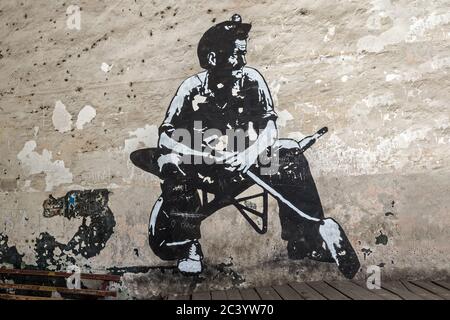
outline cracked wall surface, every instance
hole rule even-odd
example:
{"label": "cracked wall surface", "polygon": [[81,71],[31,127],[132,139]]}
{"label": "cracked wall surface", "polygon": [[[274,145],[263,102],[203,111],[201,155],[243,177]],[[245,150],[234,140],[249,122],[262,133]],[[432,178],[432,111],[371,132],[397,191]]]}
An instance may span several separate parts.
{"label": "cracked wall surface", "polygon": [[[162,261],[154,255],[148,244],[148,222],[151,209],[160,194],[160,179],[133,166],[129,159],[130,153],[139,148],[156,146],[158,131],[169,103],[180,83],[189,76],[201,71],[196,54],[197,44],[202,34],[212,25],[238,13],[253,25],[247,54],[248,64],[261,72],[269,85],[278,115],[279,136],[300,139],[326,125],[330,131],[306,153],[327,216],[333,217],[343,225],[362,263],[357,279],[365,279],[368,265],[379,265],[385,278],[412,277],[449,277],[450,186],[450,93],[450,2],[446,0],[426,1],[387,0],[357,1],[143,1],[78,1],[81,19],[80,30],[68,28],[67,1],[23,1],[1,0],[0,5],[0,149],[0,264],[11,267],[63,269],[73,262],[87,271],[124,273],[124,284],[131,297],[148,298],[162,293],[278,283],[291,280],[341,279],[335,265],[287,259],[286,244],[281,238],[276,202],[271,199],[269,207],[269,231],[264,235],[257,234],[234,208],[228,207],[209,217],[202,225],[202,244],[206,259],[206,272],[197,278],[185,277],[176,272],[174,263]],[[44,203],[52,194],[55,214],[45,214]]]}

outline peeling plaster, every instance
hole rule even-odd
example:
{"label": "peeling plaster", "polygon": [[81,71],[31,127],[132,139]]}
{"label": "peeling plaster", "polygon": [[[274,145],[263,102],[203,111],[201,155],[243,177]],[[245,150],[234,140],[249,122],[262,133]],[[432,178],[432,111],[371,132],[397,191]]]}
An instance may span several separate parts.
{"label": "peeling plaster", "polygon": [[112,65],[108,65],[107,63],[103,62],[101,65],[101,70],[106,73],[107,73],[112,69]]}
{"label": "peeling plaster", "polygon": [[336,28],[334,27],[336,26],[331,26],[333,27],[329,27],[327,33],[324,38],[323,41],[325,42],[329,42],[334,37]]}
{"label": "peeling plaster", "polygon": [[279,111],[278,114],[277,125],[281,127],[285,127],[288,121],[290,121],[294,119],[294,118],[291,113],[287,110],[284,109],[284,110]]}
{"label": "peeling plaster", "polygon": [[[410,157],[419,158],[421,156],[416,149],[410,149],[411,145],[425,139],[431,128],[423,127],[417,127],[407,129],[390,137],[378,137],[376,147],[353,147],[346,143],[341,137],[334,133],[329,136],[328,140],[324,143],[309,157],[314,166],[319,169],[321,174],[332,174],[355,175],[375,174],[391,172],[402,168],[409,163],[407,161]],[[328,159],[334,159],[331,163]]]}
{"label": "peeling plaster", "polygon": [[79,113],[77,118],[76,125],[77,129],[82,130],[84,125],[91,122],[95,117],[96,115],[96,111],[92,106],[88,105],[87,105],[81,109]]}
{"label": "peeling plaster", "polygon": [[413,24],[410,26],[409,31],[405,40],[407,42],[413,42],[417,40],[424,35],[426,31],[431,30],[441,25],[444,25],[450,23],[450,13],[443,14],[439,15],[432,13],[431,15],[425,18],[420,18],[414,17],[412,18]]}
{"label": "peeling plaster", "polygon": [[58,100],[55,105],[55,106],[52,117],[52,121],[54,126],[56,130],[62,133],[66,132],[71,130],[72,126],[72,117],[70,113],[66,110],[66,106],[60,101]]}
{"label": "peeling plaster", "polygon": [[125,139],[123,151],[126,153],[130,153],[135,150],[143,146],[148,147],[156,147],[158,140],[158,130],[157,126],[153,125],[145,125],[145,127],[134,130],[129,132],[129,136],[133,138]]}
{"label": "peeling plaster", "polygon": [[373,7],[371,11],[372,15],[367,19],[367,25],[372,29],[381,29],[381,18],[390,18],[392,22],[392,27],[378,35],[368,35],[359,39],[357,43],[357,52],[365,51],[370,52],[381,52],[387,46],[397,44],[403,42],[408,43],[413,42],[424,36],[425,32],[450,22],[450,14],[437,15],[433,12],[430,16],[423,18],[417,18],[415,14],[421,14],[423,11],[414,7],[403,6],[397,3],[393,4],[390,0],[375,0],[371,2]]}
{"label": "peeling plaster", "polygon": [[45,191],[51,191],[56,186],[66,183],[71,183],[73,180],[73,176],[69,169],[65,167],[63,160],[58,160],[52,161],[52,153],[46,149],[42,150],[42,155],[34,151],[37,145],[34,140],[26,142],[22,150],[17,154],[17,158],[20,160],[20,164],[27,170],[29,175],[32,175],[41,173],[45,173],[45,178],[46,186]]}

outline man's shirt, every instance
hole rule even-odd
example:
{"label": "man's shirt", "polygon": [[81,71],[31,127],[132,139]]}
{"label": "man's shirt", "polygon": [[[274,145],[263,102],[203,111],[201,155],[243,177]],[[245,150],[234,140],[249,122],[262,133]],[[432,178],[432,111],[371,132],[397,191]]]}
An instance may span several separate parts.
{"label": "man's shirt", "polygon": [[206,71],[193,76],[187,79],[181,84],[168,109],[165,119],[160,127],[160,134],[164,132],[171,137],[177,129],[183,129],[191,135],[191,141],[180,141],[192,148],[197,149],[194,143],[195,135],[201,135],[201,140],[203,147],[207,146],[215,150],[241,151],[236,149],[237,143],[231,150],[228,146],[230,142],[228,138],[233,131],[240,130],[240,134],[244,134],[246,147],[253,142],[264,128],[269,120],[276,120],[277,116],[273,108],[273,102],[267,85],[258,71],[252,68],[244,67],[242,72],[238,76],[231,91],[224,96],[215,95],[222,84],[218,83],[218,88],[214,90],[208,87],[208,75]]}

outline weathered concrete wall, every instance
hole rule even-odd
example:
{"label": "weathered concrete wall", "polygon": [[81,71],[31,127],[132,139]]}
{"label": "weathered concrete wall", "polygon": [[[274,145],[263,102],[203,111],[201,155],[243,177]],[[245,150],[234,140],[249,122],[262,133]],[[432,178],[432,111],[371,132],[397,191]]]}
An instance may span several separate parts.
{"label": "weathered concrete wall", "polygon": [[[276,206],[272,200],[268,234],[260,236],[253,231],[236,210],[227,207],[206,220],[202,226],[202,243],[207,269],[201,277],[192,278],[180,276],[170,263],[162,261],[153,254],[147,243],[147,228],[150,211],[160,192],[158,179],[132,165],[128,159],[130,152],[140,147],[156,145],[158,126],[175,91],[182,80],[199,71],[196,48],[200,36],[215,22],[226,20],[236,11],[253,24],[249,45],[248,64],[260,70],[269,84],[279,116],[280,136],[300,138],[326,125],[331,131],[306,153],[327,215],[333,217],[343,225],[362,262],[358,278],[365,278],[368,265],[381,265],[384,277],[441,277],[449,274],[450,137],[449,118],[450,24],[449,1],[374,0],[370,1],[130,1],[78,1],[81,10],[81,31],[66,26],[68,1],[1,1],[0,5],[0,126],[1,169],[0,186],[0,263],[56,269],[73,262],[87,270],[100,271],[128,270],[142,273],[126,273],[124,284],[132,297],[148,297],[161,292],[251,285],[292,280],[328,279],[341,277],[334,265],[307,261],[288,261],[284,242],[281,238]],[[57,199],[72,190],[108,189],[109,199],[100,198],[101,206],[87,215],[43,217],[43,203],[51,194]],[[108,233],[86,252],[80,225],[91,227],[96,220],[98,233]],[[103,221],[105,212],[112,212],[112,219]]]}

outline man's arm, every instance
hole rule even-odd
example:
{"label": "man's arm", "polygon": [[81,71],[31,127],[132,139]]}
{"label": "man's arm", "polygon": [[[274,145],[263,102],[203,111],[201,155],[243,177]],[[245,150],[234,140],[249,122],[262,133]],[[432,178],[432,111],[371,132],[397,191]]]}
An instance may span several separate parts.
{"label": "man's arm", "polygon": [[191,91],[201,83],[199,75],[195,75],[182,82],[171,102],[166,114],[166,117],[160,128],[158,147],[164,147],[177,153],[190,156],[208,157],[208,154],[191,148],[173,139],[172,136],[176,128],[176,123],[180,116],[185,99],[190,95]]}
{"label": "man's arm", "polygon": [[245,173],[257,160],[258,156],[274,144],[278,136],[278,132],[275,121],[277,117],[275,112],[273,109],[273,103],[269,89],[262,75],[255,69],[246,67],[245,71],[250,78],[251,79],[257,82],[261,104],[262,112],[261,119],[264,123],[266,120],[264,129],[260,132],[256,141],[244,151],[227,157],[225,163],[236,169]]}

